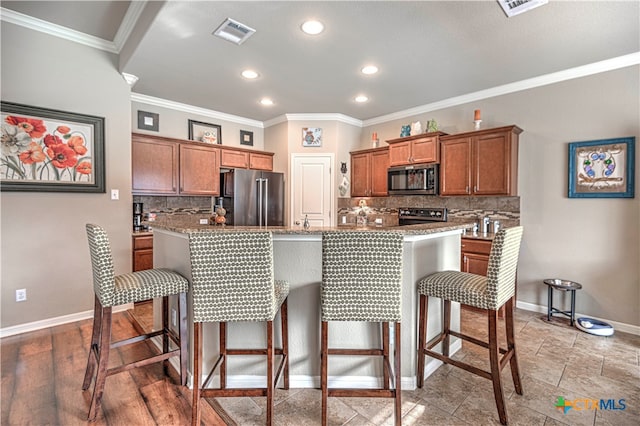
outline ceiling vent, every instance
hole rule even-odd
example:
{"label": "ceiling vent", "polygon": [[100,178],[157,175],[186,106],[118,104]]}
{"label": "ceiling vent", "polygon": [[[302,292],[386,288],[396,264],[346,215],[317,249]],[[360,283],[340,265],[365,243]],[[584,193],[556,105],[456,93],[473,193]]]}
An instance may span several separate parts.
{"label": "ceiling vent", "polygon": [[227,18],[214,32],[213,34],[228,41],[232,42],[238,45],[240,45],[256,32],[256,30],[230,18]]}

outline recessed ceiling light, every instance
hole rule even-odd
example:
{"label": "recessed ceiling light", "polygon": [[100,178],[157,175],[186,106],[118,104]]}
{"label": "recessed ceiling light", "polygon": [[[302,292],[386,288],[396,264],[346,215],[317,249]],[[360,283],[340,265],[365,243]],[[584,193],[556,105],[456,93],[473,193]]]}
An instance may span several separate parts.
{"label": "recessed ceiling light", "polygon": [[355,100],[356,102],[361,103],[366,102],[368,101],[368,97],[364,95],[360,95],[355,98]]}
{"label": "recessed ceiling light", "polygon": [[253,79],[257,78],[259,74],[256,71],[248,69],[243,71],[242,72],[242,76],[245,78],[249,79]]}
{"label": "recessed ceiling light", "polygon": [[267,98],[264,98],[259,102],[263,105],[268,106],[273,105],[273,101],[271,99]]}
{"label": "recessed ceiling light", "polygon": [[301,27],[302,31],[310,35],[316,35],[320,33],[324,30],[324,26],[321,22],[313,20],[309,20],[309,21],[304,22]]}
{"label": "recessed ceiling light", "polygon": [[369,74],[374,74],[378,72],[378,68],[374,65],[370,65],[363,67],[361,71],[364,74],[371,75]]}

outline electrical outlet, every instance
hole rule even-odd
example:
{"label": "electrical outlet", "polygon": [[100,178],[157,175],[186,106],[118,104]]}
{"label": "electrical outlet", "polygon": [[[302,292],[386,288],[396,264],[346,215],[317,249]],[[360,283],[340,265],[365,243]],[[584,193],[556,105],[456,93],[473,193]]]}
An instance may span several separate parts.
{"label": "electrical outlet", "polygon": [[209,223],[208,219],[204,218],[205,219],[199,219],[199,224],[203,225],[207,225]]}
{"label": "electrical outlet", "polygon": [[119,200],[119,190],[117,189],[111,189],[111,200]]}
{"label": "electrical outlet", "polygon": [[172,308],[171,311],[171,318],[172,326],[177,327],[177,313],[176,309]]}
{"label": "electrical outlet", "polygon": [[20,289],[16,290],[16,302],[20,302],[25,301],[27,300],[27,296],[26,289]]}

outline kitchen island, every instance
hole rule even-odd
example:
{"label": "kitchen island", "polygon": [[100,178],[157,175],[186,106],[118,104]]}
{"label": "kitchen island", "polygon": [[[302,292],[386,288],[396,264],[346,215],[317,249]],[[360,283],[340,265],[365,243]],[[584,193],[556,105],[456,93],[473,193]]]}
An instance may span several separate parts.
{"label": "kitchen island", "polygon": [[[421,277],[437,271],[460,269],[460,237],[462,230],[474,224],[466,222],[446,222],[396,227],[358,227],[316,228],[304,229],[300,227],[248,227],[166,224],[154,227],[154,267],[171,268],[191,280],[188,239],[189,233],[203,231],[210,232],[270,230],[273,236],[275,278],[290,282],[289,307],[290,384],[294,388],[319,387],[320,363],[320,285],[322,277],[322,232],[330,230],[367,232],[396,231],[404,234],[402,310],[402,385],[405,390],[416,388],[418,298],[416,290],[417,282]],[[382,362],[362,357],[340,357],[329,364],[329,386],[372,388],[381,385]],[[379,325],[367,323],[331,322],[331,347],[372,347],[380,344]],[[265,362],[258,357],[233,357],[229,360],[228,387],[264,386]],[[228,347],[262,347],[266,341],[264,324],[254,323],[229,323],[228,328]],[[208,371],[217,355],[218,329],[217,324],[204,324],[204,371]],[[441,301],[432,298],[429,302],[429,338],[433,337],[441,327]],[[452,330],[459,330],[459,306],[452,308]],[[441,364],[438,360],[430,359],[425,371],[427,377]],[[460,341],[452,341],[452,352],[460,348]],[[154,323],[160,325],[159,315],[155,314]],[[281,338],[276,331],[276,343]],[[192,317],[189,311],[188,319],[191,324]]]}

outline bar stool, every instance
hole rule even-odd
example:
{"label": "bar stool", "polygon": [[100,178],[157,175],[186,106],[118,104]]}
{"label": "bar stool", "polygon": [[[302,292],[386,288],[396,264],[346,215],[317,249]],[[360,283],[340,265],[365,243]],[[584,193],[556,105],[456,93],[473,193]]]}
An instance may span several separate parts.
{"label": "bar stool", "polygon": [[[218,231],[193,233],[189,235],[192,281],[194,337],[192,425],[200,426],[200,398],[214,397],[267,396],[266,425],[272,425],[274,389],[282,372],[285,390],[289,388],[288,329],[287,299],[290,285],[285,281],[274,280],[272,234],[265,231]],[[265,388],[227,388],[227,357],[233,355],[259,355],[267,357],[266,384]],[[266,349],[227,348],[227,322],[252,321],[266,322]],[[202,362],[203,322],[219,322],[219,356],[204,382],[200,385]],[[281,315],[282,348],[273,348],[273,322],[279,310]],[[207,387],[218,367],[220,367],[220,388]],[[274,354],[283,356],[274,377]]]}
{"label": "bar stool", "polygon": [[[88,416],[89,421],[94,420],[100,407],[106,379],[108,376],[139,367],[166,360],[174,356],[179,356],[181,385],[186,385],[187,345],[187,294],[189,283],[185,277],[167,269],[152,269],[119,275],[115,276],[112,254],[108,235],[102,227],[92,224],[86,224],[86,229],[92,264],[95,301],[92,338],[82,390],[88,390],[97,367],[94,389]],[[163,325],[161,330],[137,336],[117,342],[111,343],[112,307],[151,299],[163,296]],[[162,353],[134,362],[109,368],[109,354],[111,349],[147,340],[156,336],[162,336],[163,346]],[[179,309],[178,335],[169,327],[168,314],[168,296],[178,295]],[[176,345],[177,349],[169,350],[169,339]],[[168,365],[165,361],[165,374]]]}
{"label": "bar stool", "polygon": [[[579,283],[561,279],[546,279],[542,282],[548,286],[548,306],[547,321],[551,320],[552,315],[557,314],[561,314],[570,318],[570,325],[573,326],[575,321],[575,302],[576,290],[580,290],[583,286]],[[553,289],[561,291],[570,291],[571,300],[570,311],[565,311],[553,307]]]}
{"label": "bar stool", "polygon": [[[387,397],[394,398],[395,425],[399,426],[401,422],[401,311],[403,234],[390,232],[340,231],[323,233],[322,244],[321,325],[321,379],[322,401],[322,424],[327,425],[327,397]],[[383,366],[383,389],[346,389],[328,388],[328,355],[347,355],[382,356]],[[328,348],[328,321],[347,321],[380,322],[382,329],[382,348],[359,349]],[[389,341],[389,322],[395,322],[394,334],[395,338],[393,359],[395,362],[394,371],[391,371]],[[390,381],[395,383],[395,389],[390,388]]]}
{"label": "bar stool", "polygon": [[[513,313],[515,301],[515,290],[517,263],[523,228],[519,226],[501,230],[495,235],[489,256],[487,277],[458,271],[446,271],[432,274],[420,280],[418,286],[418,292],[420,296],[418,363],[417,374],[417,386],[422,389],[424,382],[425,355],[432,357],[488,379],[492,381],[495,399],[500,421],[504,426],[508,422],[500,372],[509,363],[517,395],[523,393],[516,353]],[[488,323],[488,343],[450,329],[451,301],[469,305],[486,311]],[[489,349],[490,372],[448,357],[450,335],[457,337],[483,347]],[[426,343],[428,297],[436,297],[444,300],[443,315],[443,332],[430,341]],[[505,314],[505,321],[507,349],[499,348],[497,329],[497,321],[498,311],[502,305],[506,305]],[[432,350],[435,346],[442,342],[442,354]]]}

